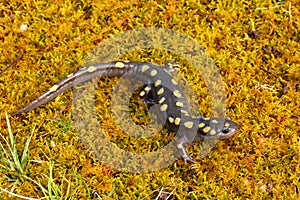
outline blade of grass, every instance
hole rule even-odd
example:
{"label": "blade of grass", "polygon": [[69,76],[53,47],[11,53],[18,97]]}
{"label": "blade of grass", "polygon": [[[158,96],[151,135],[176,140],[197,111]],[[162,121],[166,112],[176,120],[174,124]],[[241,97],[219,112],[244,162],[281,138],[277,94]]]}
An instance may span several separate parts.
{"label": "blade of grass", "polygon": [[82,177],[75,174],[68,174],[68,176],[74,177],[80,180],[84,185],[87,191],[87,192],[88,197],[92,197],[91,196],[90,190],[87,184],[86,183],[86,182]]}
{"label": "blade of grass", "polygon": [[[17,194],[12,192],[0,187],[0,190],[11,195],[22,199],[31,200],[39,200],[39,199],[33,198],[28,197],[20,195]],[[41,199],[45,199],[43,198],[39,198]]]}
{"label": "blade of grass", "polygon": [[29,155],[28,157],[29,153],[28,155],[29,148],[29,144],[33,135],[33,133],[35,129],[35,127],[34,127],[30,136],[26,141],[22,156],[21,161],[21,167],[24,168],[24,166],[27,160],[29,160]]}
{"label": "blade of grass", "polygon": [[1,157],[3,162],[10,166],[10,170],[15,171],[22,174],[25,172],[25,165],[27,161],[28,165],[30,164],[29,155],[29,145],[35,129],[35,126],[29,138],[26,140],[21,159],[21,161],[18,155],[18,151],[14,135],[13,134],[7,112],[6,113],[6,118],[10,142],[6,140],[6,139],[0,132],[0,136],[2,137],[6,144],[10,152],[10,154],[5,150],[4,146],[0,143],[1,148],[4,153],[6,157],[6,159],[5,160],[1,151]]}
{"label": "blade of grass", "polygon": [[8,148],[9,148],[14,161],[15,166],[20,173],[23,174],[23,170],[20,164],[20,161],[18,156],[17,149],[15,143],[15,141],[12,131],[10,124],[10,123],[7,112],[6,113],[6,119],[8,128],[9,136],[9,138],[11,143],[10,147],[8,144]]}

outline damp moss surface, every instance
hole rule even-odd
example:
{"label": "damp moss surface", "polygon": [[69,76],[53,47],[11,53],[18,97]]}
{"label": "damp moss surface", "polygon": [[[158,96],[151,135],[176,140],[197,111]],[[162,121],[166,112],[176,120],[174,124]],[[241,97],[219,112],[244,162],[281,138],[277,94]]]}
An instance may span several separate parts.
{"label": "damp moss surface", "polygon": [[[137,1],[133,0],[117,1],[106,0],[96,1],[25,1],[16,0],[0,2],[0,132],[2,136],[0,140],[0,199],[28,198],[65,199],[240,199],[300,199],[300,193],[300,88],[299,84],[300,74],[300,5],[297,0],[283,1],[231,1],[227,0],[177,1]],[[197,156],[203,147],[201,142],[194,142],[188,151],[196,160],[196,164],[185,164],[181,158],[152,172],[132,173],[116,170],[113,162],[109,166],[95,156],[97,152],[89,151],[87,145],[81,139],[76,128],[79,124],[74,118],[72,111],[72,90],[68,90],[45,105],[27,113],[12,117],[10,114],[25,106],[66,76],[80,68],[92,51],[104,41],[128,30],[152,27],[170,29],[189,37],[202,46],[215,62],[224,83],[226,100],[226,115],[239,125],[239,130],[235,136],[226,140],[218,141],[207,155],[201,157]],[[163,130],[147,140],[135,139],[120,128],[116,118],[119,114],[113,114],[112,107],[118,111],[121,107],[113,107],[112,101],[115,85],[119,82],[119,78],[106,78],[97,82],[95,116],[89,123],[100,121],[101,130],[109,136],[110,141],[126,151],[143,153],[155,151],[166,146],[173,136],[169,131]],[[168,59],[175,58],[174,64],[180,64],[177,71],[187,80],[188,86],[184,91],[192,90],[197,98],[190,100],[202,115],[209,117],[212,112],[211,103],[212,99],[201,74],[196,71],[179,56],[161,49],[141,49],[122,55],[122,48],[115,53],[116,58],[162,64]],[[137,125],[149,123],[149,116],[137,98],[132,98],[133,103],[128,109],[131,118]],[[129,160],[122,160],[123,163],[131,164]],[[194,52],[185,52],[192,57]],[[120,122],[128,122],[126,117]],[[10,121],[9,128],[6,112]]]}

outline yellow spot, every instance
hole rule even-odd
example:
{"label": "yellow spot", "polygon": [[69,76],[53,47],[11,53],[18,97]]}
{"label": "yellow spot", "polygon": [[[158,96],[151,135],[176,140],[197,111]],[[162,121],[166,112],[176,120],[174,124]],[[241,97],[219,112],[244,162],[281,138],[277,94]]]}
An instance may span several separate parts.
{"label": "yellow spot", "polygon": [[205,127],[205,123],[199,123],[198,127],[201,128]]}
{"label": "yellow spot", "polygon": [[70,73],[72,74],[67,75],[68,78],[73,76],[74,74],[75,73]]}
{"label": "yellow spot", "polygon": [[209,132],[211,128],[208,126],[204,128],[203,131],[204,133],[208,133]]}
{"label": "yellow spot", "polygon": [[143,72],[147,71],[150,67],[147,65],[143,65],[142,68],[142,72]]}
{"label": "yellow spot", "polygon": [[210,118],[202,118],[205,120],[210,120]]}
{"label": "yellow spot", "polygon": [[210,121],[213,122],[211,123],[218,124],[218,121],[215,119],[214,119]]}
{"label": "yellow spot", "polygon": [[165,101],[165,97],[162,97],[159,101],[158,103],[161,104]]}
{"label": "yellow spot", "polygon": [[154,86],[156,87],[160,85],[161,84],[161,80],[158,79],[155,83]]}
{"label": "yellow spot", "polygon": [[146,91],[150,91],[151,89],[151,87],[147,86],[147,88],[146,86],[144,90]]}
{"label": "yellow spot", "polygon": [[183,147],[183,145],[182,144],[178,144],[177,147],[177,148],[182,149]]}
{"label": "yellow spot", "polygon": [[176,102],[176,106],[181,107],[183,107],[183,103],[181,102]]}
{"label": "yellow spot", "polygon": [[216,133],[216,131],[215,130],[211,130],[210,133],[210,135],[215,135]]}
{"label": "yellow spot", "polygon": [[181,120],[181,119],[177,117],[176,119],[175,117],[175,125],[179,125]]}
{"label": "yellow spot", "polygon": [[96,67],[94,66],[89,66],[87,70],[89,70],[87,71],[91,73],[95,71],[96,71]]}
{"label": "yellow spot", "polygon": [[185,110],[181,110],[181,113],[187,114],[189,113]]}
{"label": "yellow spot", "polygon": [[157,70],[153,69],[150,73],[151,76],[155,76],[157,74]]}
{"label": "yellow spot", "polygon": [[123,62],[116,62],[115,66],[119,68],[124,68],[125,66]]}
{"label": "yellow spot", "polygon": [[170,117],[168,117],[169,122],[172,123],[174,122],[174,118]]}
{"label": "yellow spot", "polygon": [[193,127],[194,123],[190,121],[186,121],[188,122],[184,122],[184,126],[187,128],[191,128],[190,129]]}
{"label": "yellow spot", "polygon": [[146,94],[145,93],[144,91],[141,91],[139,95],[142,97]]}
{"label": "yellow spot", "polygon": [[230,124],[226,122],[225,125],[225,127],[229,127],[230,125]]}
{"label": "yellow spot", "polygon": [[160,95],[164,93],[164,88],[162,88],[157,91],[157,95]]}
{"label": "yellow spot", "polygon": [[54,85],[49,89],[50,92],[54,92],[60,87],[58,85]]}
{"label": "yellow spot", "polygon": [[181,114],[182,112],[185,116],[189,116],[189,113],[185,110],[181,110]]}
{"label": "yellow spot", "polygon": [[178,85],[178,83],[173,79],[171,79],[171,81],[174,85]]}
{"label": "yellow spot", "polygon": [[128,63],[131,61],[127,60],[123,62]]}
{"label": "yellow spot", "polygon": [[176,97],[180,98],[182,96],[180,92],[178,90],[174,90],[176,91],[173,91],[173,93]]}
{"label": "yellow spot", "polygon": [[168,107],[168,105],[167,104],[163,104],[160,108],[161,111],[166,111]]}

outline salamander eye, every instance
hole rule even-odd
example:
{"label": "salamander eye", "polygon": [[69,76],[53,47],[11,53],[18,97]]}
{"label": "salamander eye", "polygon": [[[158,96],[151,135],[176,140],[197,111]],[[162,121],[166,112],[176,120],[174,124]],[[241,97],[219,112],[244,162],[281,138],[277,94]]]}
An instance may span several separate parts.
{"label": "salamander eye", "polygon": [[229,133],[229,129],[228,128],[224,128],[222,131],[222,133],[226,134]]}

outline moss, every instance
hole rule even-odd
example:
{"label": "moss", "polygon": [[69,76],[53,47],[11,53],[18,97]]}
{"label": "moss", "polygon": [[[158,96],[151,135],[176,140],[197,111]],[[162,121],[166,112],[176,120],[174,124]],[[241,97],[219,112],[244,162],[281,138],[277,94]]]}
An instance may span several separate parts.
{"label": "moss", "polygon": [[[47,185],[49,170],[50,162],[54,161],[54,182],[67,188],[69,183],[62,181],[64,176],[69,182],[74,198],[87,198],[88,194],[95,198],[99,195],[105,199],[155,199],[162,188],[164,192],[173,192],[173,199],[246,199],[275,199],[280,198],[295,199],[299,198],[299,175],[300,145],[299,141],[300,123],[300,102],[299,79],[300,75],[299,30],[299,4],[297,0],[286,1],[226,1],[194,1],[111,1],[103,0],[98,2],[78,1],[34,1],[28,2],[16,0],[12,2],[2,2],[0,15],[1,19],[0,32],[1,48],[0,55],[0,69],[4,69],[21,55],[24,56],[0,75],[0,116],[1,134],[7,135],[5,111],[13,112],[29,103],[65,76],[78,69],[89,52],[105,39],[123,31],[141,27],[156,27],[172,29],[191,37],[201,44],[214,59],[219,69],[226,87],[228,115],[239,124],[239,133],[231,139],[218,142],[212,152],[202,159],[197,158],[197,164],[185,165],[181,159],[155,172],[139,174],[120,172],[102,164],[92,156],[76,135],[74,125],[70,123],[71,108],[69,107],[61,114],[55,115],[71,101],[71,91],[65,92],[44,106],[28,113],[11,119],[11,125],[14,133],[18,133],[18,145],[23,146],[33,127],[37,126],[30,144],[30,159],[44,162],[32,162],[28,176],[34,180],[40,180],[43,185]],[[116,125],[109,109],[112,87],[117,79],[108,79],[99,83],[99,103],[97,109],[102,120],[106,120],[103,129],[125,147],[129,144],[139,145],[127,138],[121,130],[116,130]],[[195,75],[187,65],[181,65],[178,70],[191,84],[198,100],[194,100],[205,117],[210,115],[210,98],[199,73]],[[13,183],[6,181],[11,172],[1,170],[0,174],[1,180],[1,188],[14,188],[15,193],[36,198],[44,196],[42,192],[30,181],[17,174],[18,181]],[[125,56],[124,59],[152,62],[162,64],[170,54],[159,49],[151,52],[137,51]],[[162,136],[157,136],[160,142],[154,145],[146,141],[142,144],[158,147],[165,144],[169,139],[168,133]],[[188,151],[196,154],[201,151],[196,141]],[[0,193],[1,198],[13,198],[4,193]],[[27,28],[24,32],[19,27],[26,23]],[[178,58],[179,65],[186,63]],[[143,117],[135,115],[135,120]],[[77,178],[68,174],[76,174]],[[142,123],[147,123],[146,117]]]}

